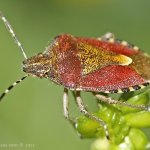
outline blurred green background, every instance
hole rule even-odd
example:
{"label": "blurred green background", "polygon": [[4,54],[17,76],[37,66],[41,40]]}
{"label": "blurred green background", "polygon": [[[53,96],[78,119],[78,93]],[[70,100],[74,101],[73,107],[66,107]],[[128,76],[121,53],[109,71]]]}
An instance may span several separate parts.
{"label": "blurred green background", "polygon": [[[73,35],[79,36],[98,37],[109,31],[115,33],[118,38],[126,40],[141,47],[144,50],[148,52],[150,44],[149,40],[150,36],[149,30],[150,28],[150,1],[146,0],[75,0],[44,0],[40,1],[34,0],[0,0],[0,9],[11,23],[16,33],[26,50],[28,57],[32,56],[39,52],[43,51],[48,42],[52,40],[54,36],[63,33],[69,33]],[[93,139],[80,139],[70,124],[64,119],[62,111],[62,99],[63,87],[56,85],[49,81],[30,77],[21,84],[16,87],[12,92],[8,94],[0,105],[0,149],[10,149],[9,147],[3,144],[18,144],[18,148],[14,145],[10,145],[11,149],[33,149],[42,150],[42,149],[67,150],[85,150],[89,149]],[[5,89],[17,79],[24,75],[21,68],[21,63],[23,58],[19,50],[10,35],[5,28],[4,24],[0,20],[0,92],[4,91]],[[91,110],[95,110],[95,98],[89,93],[83,93],[83,98],[89,106]],[[72,96],[69,96],[72,102],[71,111],[73,115],[78,114]]]}

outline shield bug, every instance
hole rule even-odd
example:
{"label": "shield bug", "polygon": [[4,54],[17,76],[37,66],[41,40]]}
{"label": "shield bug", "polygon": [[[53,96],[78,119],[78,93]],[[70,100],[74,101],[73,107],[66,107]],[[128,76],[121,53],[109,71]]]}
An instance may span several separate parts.
{"label": "shield bug", "polygon": [[23,62],[23,71],[27,74],[19,80],[15,82],[4,91],[0,96],[0,100],[16,85],[22,81],[29,76],[35,76],[41,78],[46,78],[51,80],[57,84],[64,87],[63,101],[63,105],[64,115],[68,120],[73,121],[69,116],[68,109],[68,90],[74,91],[75,99],[80,111],[86,116],[100,123],[104,128],[106,136],[109,140],[109,132],[106,123],[101,119],[90,113],[85,106],[80,95],[81,91],[91,92],[95,95],[97,99],[111,104],[118,104],[147,110],[148,107],[141,105],[137,106],[118,101],[111,98],[99,94],[99,92],[108,93],[121,93],[128,92],[141,89],[149,85],[150,79],[150,56],[147,54],[141,51],[138,47],[128,43],[125,41],[117,40],[112,33],[107,33],[100,38],[88,38],[76,37],[69,34],[65,34],[57,36],[54,39],[48,46],[43,53],[40,53],[32,57],[28,58],[27,57],[22,46],[14,32],[10,24],[7,20],[1,12],[0,17],[8,29],[21,51],[25,59]]}

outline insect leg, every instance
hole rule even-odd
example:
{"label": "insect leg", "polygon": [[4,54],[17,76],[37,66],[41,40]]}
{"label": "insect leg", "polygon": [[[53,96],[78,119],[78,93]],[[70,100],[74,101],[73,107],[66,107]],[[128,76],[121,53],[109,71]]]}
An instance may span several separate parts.
{"label": "insect leg", "polygon": [[75,121],[71,118],[70,118],[69,114],[69,110],[67,109],[69,109],[69,105],[68,94],[68,89],[64,88],[63,99],[63,109],[64,117],[74,126],[75,125]]}
{"label": "insect leg", "polygon": [[28,75],[23,76],[20,80],[18,80],[8,87],[0,96],[0,102],[6,94],[14,88],[12,87],[14,87],[19,83],[23,81],[27,76],[28,78]]}
{"label": "insect leg", "polygon": [[94,120],[98,122],[98,124],[99,122],[101,126],[102,125],[105,131],[106,137],[108,139],[110,139],[108,129],[106,123],[101,119],[95,116],[87,111],[85,106],[80,95],[80,91],[77,91],[76,94],[76,100],[77,106],[78,106],[81,113],[82,113],[89,118]]}
{"label": "insect leg", "polygon": [[148,110],[149,109],[148,106],[142,105],[137,105],[131,104],[124,102],[118,101],[106,96],[95,93],[93,93],[97,99],[106,103],[111,104],[117,104],[123,106],[132,107],[130,108],[135,108],[143,110]]}
{"label": "insect leg", "polygon": [[25,53],[24,49],[21,43],[18,39],[12,27],[6,18],[2,13],[1,11],[0,13],[0,18],[4,23],[6,27],[11,34],[16,43],[20,49],[25,59],[27,59],[27,57]]}

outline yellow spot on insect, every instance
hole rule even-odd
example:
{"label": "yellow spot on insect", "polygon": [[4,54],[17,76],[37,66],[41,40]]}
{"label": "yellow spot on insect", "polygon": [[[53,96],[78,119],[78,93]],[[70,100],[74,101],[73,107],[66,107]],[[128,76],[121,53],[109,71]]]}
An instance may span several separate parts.
{"label": "yellow spot on insect", "polygon": [[129,44],[125,41],[123,41],[120,43],[124,46],[127,46]]}
{"label": "yellow spot on insect", "polygon": [[132,48],[137,51],[139,50],[139,47],[135,46]]}
{"label": "yellow spot on insect", "polygon": [[122,90],[120,89],[119,88],[117,93],[122,93]]}
{"label": "yellow spot on insect", "polygon": [[101,41],[102,40],[99,36],[97,39],[97,40]]}
{"label": "yellow spot on insect", "polygon": [[118,56],[114,56],[114,61],[116,61],[117,63],[117,60],[119,64],[122,65],[128,65],[132,63],[132,59],[129,57],[124,55],[120,55]]}
{"label": "yellow spot on insect", "polygon": [[115,39],[114,38],[110,38],[109,41],[110,43],[114,43],[115,41]]}
{"label": "yellow spot on insect", "polygon": [[145,86],[143,85],[138,85],[142,88],[141,89],[145,88]]}
{"label": "yellow spot on insect", "polygon": [[131,91],[136,91],[132,88],[134,87],[129,87],[130,92]]}

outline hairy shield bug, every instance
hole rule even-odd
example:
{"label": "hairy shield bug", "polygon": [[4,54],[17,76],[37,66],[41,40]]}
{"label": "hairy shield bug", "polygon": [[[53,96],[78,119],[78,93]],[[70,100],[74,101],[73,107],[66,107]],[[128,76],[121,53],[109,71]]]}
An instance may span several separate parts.
{"label": "hairy shield bug", "polygon": [[121,93],[128,92],[141,89],[149,85],[150,81],[150,56],[146,53],[142,52],[138,47],[121,40],[116,39],[112,33],[107,33],[100,38],[88,38],[76,37],[69,34],[65,34],[57,36],[50,44],[43,53],[40,53],[28,59],[21,44],[15,34],[11,26],[5,17],[0,12],[0,17],[8,29],[21,51],[25,59],[23,62],[23,71],[27,74],[19,80],[15,82],[4,91],[0,96],[0,100],[17,84],[19,83],[29,76],[35,76],[41,78],[46,78],[51,80],[57,84],[64,86],[63,103],[64,115],[68,120],[73,121],[69,116],[68,109],[68,90],[72,90],[76,98],[77,105],[82,113],[88,117],[97,121],[104,127],[106,136],[109,140],[109,132],[106,123],[101,119],[95,116],[88,111],[85,106],[80,95],[80,91],[86,91],[91,92],[95,95],[97,99],[108,103],[117,104],[138,108],[148,110],[148,107],[142,105],[138,105],[138,106],[125,103],[126,102],[120,102],[109,97],[98,94],[98,92],[109,93]]}

